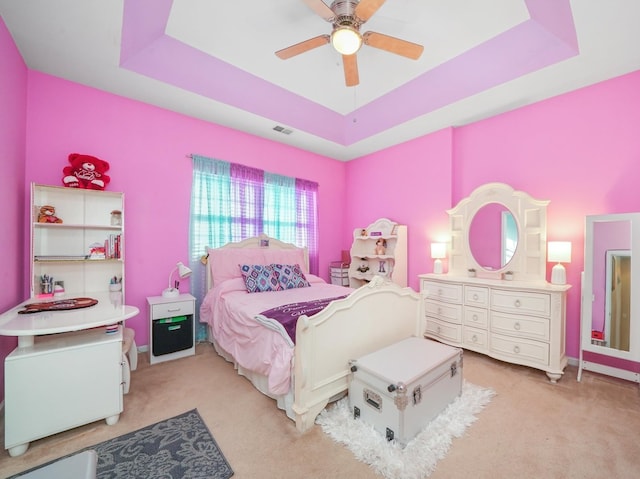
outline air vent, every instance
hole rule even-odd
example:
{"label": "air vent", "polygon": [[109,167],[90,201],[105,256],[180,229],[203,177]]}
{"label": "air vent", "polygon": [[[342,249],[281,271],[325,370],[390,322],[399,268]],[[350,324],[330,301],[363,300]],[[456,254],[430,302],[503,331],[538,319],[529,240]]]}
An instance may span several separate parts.
{"label": "air vent", "polygon": [[282,133],[286,135],[289,135],[294,131],[278,125],[272,129],[278,132]]}

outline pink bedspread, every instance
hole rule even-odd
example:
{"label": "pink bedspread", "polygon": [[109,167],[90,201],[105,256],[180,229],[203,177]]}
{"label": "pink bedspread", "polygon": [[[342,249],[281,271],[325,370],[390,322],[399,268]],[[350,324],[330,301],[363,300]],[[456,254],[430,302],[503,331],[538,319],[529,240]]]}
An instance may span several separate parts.
{"label": "pink bedspread", "polygon": [[200,321],[208,323],[218,344],[235,358],[239,365],[268,377],[269,392],[276,395],[285,394],[289,391],[294,348],[291,341],[283,327],[275,321],[260,317],[260,313],[280,305],[311,300],[341,296],[350,293],[352,289],[330,284],[316,276],[307,273],[306,278],[312,286],[275,292],[247,293],[244,282],[241,278],[228,279],[210,290],[203,301],[200,311]]}

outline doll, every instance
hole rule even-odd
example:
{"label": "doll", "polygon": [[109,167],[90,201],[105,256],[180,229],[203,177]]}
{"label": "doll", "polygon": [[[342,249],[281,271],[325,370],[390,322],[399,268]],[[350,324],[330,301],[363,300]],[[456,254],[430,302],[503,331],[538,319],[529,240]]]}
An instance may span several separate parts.
{"label": "doll", "polygon": [[387,244],[385,239],[381,238],[379,238],[376,242],[375,250],[375,254],[378,255],[385,255],[386,251],[386,248]]}

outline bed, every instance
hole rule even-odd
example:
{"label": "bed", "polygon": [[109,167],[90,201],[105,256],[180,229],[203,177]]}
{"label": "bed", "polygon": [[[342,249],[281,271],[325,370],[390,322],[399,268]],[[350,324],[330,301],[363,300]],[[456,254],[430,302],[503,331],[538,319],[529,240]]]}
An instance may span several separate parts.
{"label": "bed", "polygon": [[[344,395],[348,389],[351,360],[411,336],[422,336],[425,327],[419,311],[419,296],[415,291],[378,278],[357,289],[330,284],[318,277],[308,273],[308,257],[305,249],[262,235],[208,251],[208,290],[200,310],[200,322],[207,323],[208,337],[219,354],[234,364],[239,374],[247,377],[259,391],[276,400],[278,406],[294,421],[298,430],[304,432],[312,427],[316,417],[328,403]],[[285,275],[288,287],[279,289],[269,271],[262,276],[262,289],[248,291],[255,286],[256,270],[261,274],[272,265],[286,266],[288,272],[294,269],[292,277]],[[288,311],[293,303],[298,306],[292,317],[297,317],[295,331],[287,331],[286,320],[282,324],[261,313],[281,305]],[[306,301],[328,304],[324,308],[308,307]]]}

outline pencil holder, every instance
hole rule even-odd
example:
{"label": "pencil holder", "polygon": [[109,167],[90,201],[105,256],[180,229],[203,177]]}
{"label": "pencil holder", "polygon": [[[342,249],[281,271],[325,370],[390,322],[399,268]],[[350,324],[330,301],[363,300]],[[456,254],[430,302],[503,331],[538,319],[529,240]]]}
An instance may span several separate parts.
{"label": "pencil holder", "polygon": [[41,293],[44,294],[52,294],[53,292],[53,284],[51,281],[47,282],[42,282],[40,283]]}

